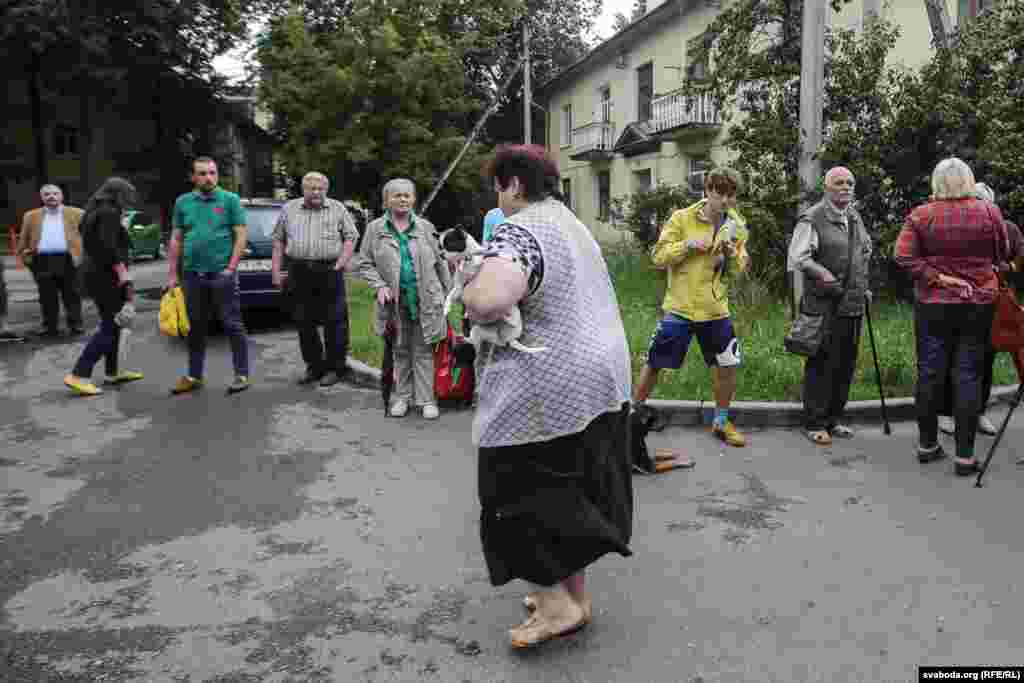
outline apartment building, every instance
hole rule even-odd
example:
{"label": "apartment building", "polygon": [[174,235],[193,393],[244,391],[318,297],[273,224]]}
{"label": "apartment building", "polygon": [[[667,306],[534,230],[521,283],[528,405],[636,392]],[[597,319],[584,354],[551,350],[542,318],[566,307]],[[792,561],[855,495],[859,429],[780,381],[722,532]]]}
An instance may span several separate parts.
{"label": "apartment building", "polygon": [[[540,88],[537,97],[547,108],[546,142],[561,171],[562,189],[572,207],[600,241],[623,238],[622,217],[615,214],[613,200],[662,183],[702,187],[704,173],[717,163],[725,163],[730,155],[724,144],[723,122],[717,104],[706,97],[693,99],[682,96],[681,87],[687,78],[701,78],[712,65],[694,60],[695,48],[705,37],[707,28],[729,0],[648,0],[648,12]],[[878,11],[901,28],[901,36],[889,59],[908,69],[918,68],[930,59],[932,35],[925,0],[856,0],[839,13],[831,12],[830,24],[860,30],[866,11]],[[997,0],[946,0],[949,14],[954,25],[990,8]]]}

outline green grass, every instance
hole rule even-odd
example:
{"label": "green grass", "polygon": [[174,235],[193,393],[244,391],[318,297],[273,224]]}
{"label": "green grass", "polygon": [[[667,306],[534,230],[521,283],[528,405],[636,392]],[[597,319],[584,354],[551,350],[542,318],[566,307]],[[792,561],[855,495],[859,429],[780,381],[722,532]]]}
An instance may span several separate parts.
{"label": "green grass", "polygon": [[[784,351],[782,341],[789,324],[788,309],[757,282],[749,278],[742,278],[732,286],[730,306],[743,357],[738,376],[737,400],[778,401],[799,401],[803,372],[803,359]],[[630,351],[635,382],[643,368],[650,338],[661,315],[660,307],[664,290],[664,274],[650,266],[649,259],[625,247],[605,247],[605,255],[617,293]],[[887,397],[912,396],[916,379],[916,363],[911,306],[907,303],[879,301],[872,308],[879,362]],[[351,355],[375,367],[380,367],[383,348],[382,340],[373,334],[373,292],[361,281],[351,279],[348,287],[351,333]],[[663,371],[652,397],[658,399],[687,400],[711,400],[710,375],[695,340],[679,371]],[[878,393],[866,322],[850,400],[877,399]],[[1008,354],[998,354],[995,369],[995,385],[1012,384],[1018,381]],[[454,310],[451,317],[457,330],[460,317]]]}

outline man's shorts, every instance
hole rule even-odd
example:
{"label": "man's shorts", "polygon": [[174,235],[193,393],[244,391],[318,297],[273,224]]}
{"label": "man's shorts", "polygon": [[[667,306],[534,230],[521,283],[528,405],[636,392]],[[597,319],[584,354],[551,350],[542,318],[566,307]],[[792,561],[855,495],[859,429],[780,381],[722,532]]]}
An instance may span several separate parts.
{"label": "man's shorts", "polygon": [[739,343],[735,335],[730,318],[694,322],[677,315],[669,313],[660,321],[650,341],[647,364],[654,369],[678,369],[685,358],[692,336],[696,335],[707,367],[734,367],[739,365],[741,361]]}

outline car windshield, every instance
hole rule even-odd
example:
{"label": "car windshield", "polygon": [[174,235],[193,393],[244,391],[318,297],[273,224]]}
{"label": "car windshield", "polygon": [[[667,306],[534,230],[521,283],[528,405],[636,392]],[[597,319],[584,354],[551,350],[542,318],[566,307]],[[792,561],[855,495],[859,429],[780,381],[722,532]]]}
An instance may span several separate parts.
{"label": "car windshield", "polygon": [[248,232],[249,239],[259,241],[270,240],[281,208],[276,206],[250,206],[246,208]]}

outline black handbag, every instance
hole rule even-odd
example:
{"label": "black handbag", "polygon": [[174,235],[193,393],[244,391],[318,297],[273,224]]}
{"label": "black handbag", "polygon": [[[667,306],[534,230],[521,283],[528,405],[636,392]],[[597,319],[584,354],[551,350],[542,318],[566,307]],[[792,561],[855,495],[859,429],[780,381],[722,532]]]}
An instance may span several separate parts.
{"label": "black handbag", "polygon": [[835,315],[842,300],[848,288],[853,269],[853,257],[855,233],[859,226],[849,225],[848,230],[848,265],[842,288],[843,294],[836,298],[836,302],[829,313],[816,314],[808,313],[801,307],[789,330],[783,341],[784,347],[788,352],[809,358],[816,356],[824,342],[831,320]]}

